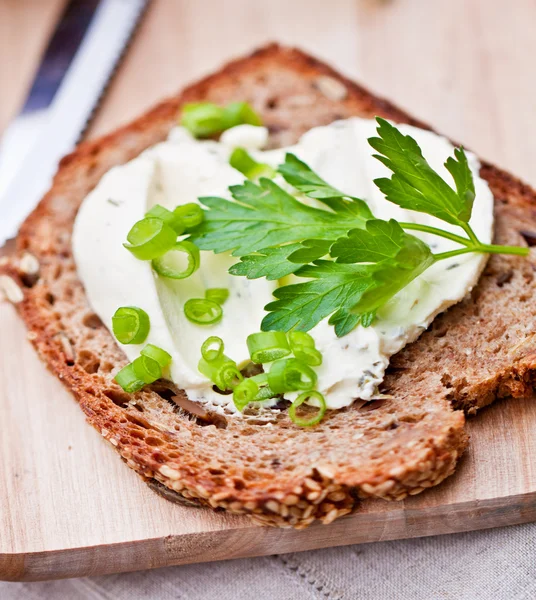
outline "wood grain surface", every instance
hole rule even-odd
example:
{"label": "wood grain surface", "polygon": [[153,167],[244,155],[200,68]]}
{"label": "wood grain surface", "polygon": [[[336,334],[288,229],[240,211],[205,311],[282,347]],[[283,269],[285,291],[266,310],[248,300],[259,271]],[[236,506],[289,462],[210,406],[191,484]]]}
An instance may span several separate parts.
{"label": "wood grain surface", "polygon": [[[536,402],[530,400],[502,401],[470,420],[471,445],[456,474],[439,487],[401,503],[365,502],[359,513],[328,526],[313,526],[302,532],[254,527],[246,518],[175,506],[154,495],[85,422],[83,414],[63,386],[42,367],[10,305],[0,302],[0,579],[31,580],[114,572],[176,564],[301,550],[336,545],[453,532],[536,520]],[[270,40],[298,45],[328,61],[374,91],[387,96],[439,130],[536,186],[536,86],[534,74],[536,4],[531,0],[517,0],[507,9],[501,0],[292,0],[251,1],[155,0],[88,134],[96,136],[126,121],[186,83],[218,67],[222,61]],[[22,102],[48,34],[63,5],[62,0],[0,0],[0,130]]]}

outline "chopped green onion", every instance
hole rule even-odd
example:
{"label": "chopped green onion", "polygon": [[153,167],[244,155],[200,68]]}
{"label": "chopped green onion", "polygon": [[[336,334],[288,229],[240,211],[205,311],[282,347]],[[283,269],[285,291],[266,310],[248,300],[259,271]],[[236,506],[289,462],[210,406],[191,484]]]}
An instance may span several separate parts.
{"label": "chopped green onion", "polygon": [[184,306],[184,312],[186,317],[193,323],[201,325],[215,324],[221,320],[223,313],[221,306],[216,301],[205,299],[189,299]]}
{"label": "chopped green onion", "polygon": [[160,365],[161,369],[165,368],[171,363],[172,357],[168,352],[159,347],[152,344],[147,344],[141,351],[141,355],[153,359]]}
{"label": "chopped green onion", "polygon": [[162,370],[159,363],[151,357],[142,355],[134,360],[132,364],[134,372],[137,378],[147,384],[152,383],[162,377]]}
{"label": "chopped green onion", "polygon": [[[312,391],[307,391],[299,395],[290,406],[288,412],[290,418],[297,426],[306,427],[316,425],[322,420],[327,408],[325,400],[322,394],[318,391],[310,390]],[[308,419],[301,418],[296,413],[297,408],[307,400],[316,400],[319,404],[319,410],[313,416]]]}
{"label": "chopped green onion", "polygon": [[219,377],[223,387],[217,386],[221,389],[225,390],[229,389],[234,390],[235,387],[244,381],[244,377],[241,373],[236,363],[229,363],[224,365],[223,365],[219,373]]}
{"label": "chopped green onion", "polygon": [[259,391],[259,385],[251,378],[245,379],[235,387],[233,394],[233,401],[237,409],[242,412],[245,407],[251,402],[254,401]]}
{"label": "chopped green onion", "polygon": [[225,129],[227,129],[242,124],[248,124],[258,126],[262,125],[262,121],[260,117],[247,102],[234,102],[229,104],[223,109],[224,115]]}
{"label": "chopped green onion", "polygon": [[299,390],[311,390],[316,385],[317,375],[309,366],[294,358],[278,360],[273,363],[268,374],[268,383],[270,387],[275,394]]}
{"label": "chopped green onion", "polygon": [[166,253],[176,242],[177,235],[172,228],[159,218],[151,217],[147,217],[134,224],[127,236],[128,243],[123,244],[135,257],[141,260],[151,260],[159,257]]}
{"label": "chopped green onion", "polygon": [[126,393],[133,393],[138,391],[144,387],[145,383],[142,379],[138,378],[134,370],[133,364],[129,363],[115,375],[114,379]]}
{"label": "chopped green onion", "polygon": [[205,298],[212,301],[216,302],[222,306],[229,297],[229,290],[225,288],[211,288],[206,290],[205,294]]}
{"label": "chopped green onion", "polygon": [[164,207],[158,204],[156,204],[146,213],[146,217],[152,217],[161,219],[163,221],[173,229],[177,235],[181,235],[185,230],[185,225],[181,217],[174,212],[170,211]]}
{"label": "chopped green onion", "polygon": [[311,335],[305,332],[299,331],[292,331],[288,334],[289,336],[290,348],[297,359],[310,366],[321,366],[323,358],[321,353],[315,348],[315,342]]}
{"label": "chopped green onion", "polygon": [[276,171],[269,165],[255,161],[247,151],[244,148],[238,147],[233,151],[229,160],[230,165],[245,175],[248,179],[253,180],[259,179],[261,177],[273,178],[276,174]]}
{"label": "chopped green onion", "polygon": [[187,129],[195,138],[206,138],[217,134],[225,129],[224,114],[224,109],[212,103],[204,102],[199,103],[190,103],[185,105],[182,110],[181,125]]}
{"label": "chopped green onion", "polygon": [[216,385],[222,391],[226,390],[229,380],[233,381],[235,374],[233,368],[238,371],[236,363],[230,358],[224,354],[220,354],[216,359],[208,360],[202,357],[199,361],[198,366],[198,370]]}
{"label": "chopped green onion", "polygon": [[305,332],[301,331],[291,331],[288,335],[291,348],[295,346],[315,347],[315,342],[313,337],[309,334]]}
{"label": "chopped green onion", "polygon": [[315,348],[313,348],[306,346],[294,346],[293,351],[295,358],[299,360],[305,364],[311,366],[316,367],[321,365],[323,360],[322,354]]}
{"label": "chopped green onion", "polygon": [[250,105],[244,102],[235,102],[231,103],[224,108],[212,103],[202,102],[186,104],[182,110],[181,125],[187,129],[195,138],[204,138],[213,136],[220,133],[225,130],[241,124],[261,125],[261,119],[255,112]]}
{"label": "chopped green onion", "polygon": [[197,203],[188,203],[176,207],[173,212],[182,222],[186,231],[190,231],[190,230],[203,222],[204,218],[204,211]]}
{"label": "chopped green onion", "polygon": [[[162,277],[174,279],[184,279],[192,275],[200,267],[200,253],[198,247],[190,241],[186,241],[176,242],[168,252],[162,256],[153,260],[152,265],[153,269]],[[187,263],[186,268],[181,264],[186,253]]]}
{"label": "chopped green onion", "polygon": [[286,334],[279,331],[271,331],[267,332],[262,332],[251,334],[247,337],[247,344],[250,355],[252,361],[259,364],[270,362],[284,357],[290,354],[290,349]]}
{"label": "chopped green onion", "polygon": [[[205,340],[201,347],[201,354],[204,360],[211,362],[219,359],[223,354],[224,348],[224,344],[223,340],[219,337],[215,336],[211,336]],[[214,349],[213,346],[217,346]]]}
{"label": "chopped green onion", "polygon": [[258,393],[254,399],[254,401],[261,401],[270,399],[277,395],[270,387],[269,385],[264,385],[266,386],[261,386]]}
{"label": "chopped green onion", "polygon": [[148,314],[140,308],[136,307],[119,307],[112,317],[112,328],[114,335],[119,342],[123,344],[140,344],[146,339],[150,329],[150,322]]}

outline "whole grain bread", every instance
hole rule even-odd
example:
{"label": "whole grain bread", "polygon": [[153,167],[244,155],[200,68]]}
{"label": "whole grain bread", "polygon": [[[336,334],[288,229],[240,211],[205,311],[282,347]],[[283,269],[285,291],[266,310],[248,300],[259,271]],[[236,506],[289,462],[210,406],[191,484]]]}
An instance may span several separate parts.
{"label": "whole grain bread", "polygon": [[[164,139],[185,102],[246,100],[254,106],[270,129],[270,146],[290,145],[309,128],[354,115],[369,117],[378,116],[426,127],[421,123],[298,50],[271,45],[227,66],[106,137],[82,145],[63,159],[50,191],[20,229],[16,253],[2,267],[1,283],[29,328],[29,336],[44,361],[75,395],[89,422],[115,447],[128,464],[162,494],[183,501],[250,515],[258,521],[269,525],[305,527],[316,519],[328,523],[355,510],[362,498],[400,499],[435,485],[451,474],[467,443],[463,410],[470,413],[502,396],[523,396],[532,390],[536,367],[534,253],[527,259],[493,255],[478,285],[463,301],[438,318],[419,339],[394,357],[383,386],[387,398],[330,412],[316,428],[297,428],[282,408],[231,419],[212,414],[186,400],[174,385],[164,381],[133,395],[125,394],[113,381],[113,373],[128,361],[105,326],[91,310],[73,262],[70,237],[78,205],[110,167],[130,160],[146,148]],[[486,163],[481,170],[495,197],[497,243],[536,245],[536,194],[518,180]]]}

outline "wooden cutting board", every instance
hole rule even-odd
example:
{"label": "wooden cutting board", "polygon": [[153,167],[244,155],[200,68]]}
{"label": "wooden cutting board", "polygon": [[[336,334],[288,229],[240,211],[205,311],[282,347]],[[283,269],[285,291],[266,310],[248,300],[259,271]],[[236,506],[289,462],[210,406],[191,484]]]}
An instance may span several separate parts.
{"label": "wooden cutting board", "polygon": [[[358,513],[327,526],[317,525],[300,532],[257,527],[244,518],[174,505],[155,495],[84,420],[82,412],[60,383],[45,371],[26,338],[25,331],[10,305],[0,303],[0,580],[32,580],[91,575],[187,563],[280,553],[331,546],[472,530],[536,520],[536,402],[531,399],[499,402],[468,422],[472,442],[455,475],[438,487],[401,503],[365,502]],[[270,38],[300,45],[326,59],[379,92],[388,95],[442,131],[535,184],[536,144],[534,117],[535,79],[525,75],[533,71],[536,40],[527,24],[536,19],[536,5],[530,0],[518,0],[515,11],[504,11],[504,3],[493,0],[440,0],[424,3],[420,0],[333,0],[329,3],[307,0],[258,2],[230,0],[224,3],[156,0],[94,124],[92,135],[112,128],[189,80],[217,67],[223,58],[244,52]],[[0,121],[6,122],[31,75],[43,39],[63,0],[45,0],[39,3],[7,0],[0,5],[0,54],[0,87],[2,91]]]}

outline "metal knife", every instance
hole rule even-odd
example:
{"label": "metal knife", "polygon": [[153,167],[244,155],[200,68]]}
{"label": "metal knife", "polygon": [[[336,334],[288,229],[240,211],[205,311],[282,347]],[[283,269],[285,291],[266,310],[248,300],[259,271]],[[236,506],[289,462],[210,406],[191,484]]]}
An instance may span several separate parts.
{"label": "metal knife", "polygon": [[149,0],[70,0],[46,50],[26,101],[19,115],[7,128],[0,145],[0,247],[10,238],[15,236],[20,225],[26,216],[36,205],[49,186],[60,159],[73,148],[85,129],[147,5]]}

